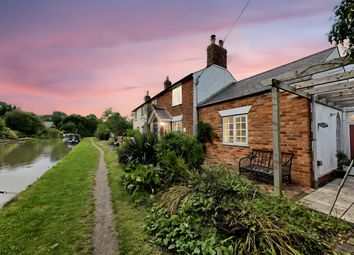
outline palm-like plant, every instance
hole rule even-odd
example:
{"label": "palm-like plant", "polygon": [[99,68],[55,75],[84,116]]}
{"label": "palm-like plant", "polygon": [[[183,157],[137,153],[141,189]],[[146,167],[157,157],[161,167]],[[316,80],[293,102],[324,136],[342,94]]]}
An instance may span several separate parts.
{"label": "palm-like plant", "polygon": [[154,133],[149,133],[145,134],[135,133],[132,137],[126,138],[122,144],[119,150],[118,149],[119,162],[124,164],[133,163],[131,164],[139,163],[145,165],[151,164],[156,165],[156,152],[154,147],[157,142],[157,137]]}

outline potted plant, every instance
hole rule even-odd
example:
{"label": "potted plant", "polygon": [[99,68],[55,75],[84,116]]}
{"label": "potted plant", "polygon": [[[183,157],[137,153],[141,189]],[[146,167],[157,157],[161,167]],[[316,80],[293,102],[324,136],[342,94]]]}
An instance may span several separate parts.
{"label": "potted plant", "polygon": [[348,165],[350,164],[350,160],[346,154],[342,151],[341,150],[337,150],[336,156],[337,158],[337,162],[338,170],[345,172],[345,169],[346,171]]}

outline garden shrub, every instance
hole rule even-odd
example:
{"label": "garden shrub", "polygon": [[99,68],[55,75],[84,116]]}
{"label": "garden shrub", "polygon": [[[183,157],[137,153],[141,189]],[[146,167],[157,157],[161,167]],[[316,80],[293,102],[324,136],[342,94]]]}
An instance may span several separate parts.
{"label": "garden shrub", "polygon": [[5,132],[5,137],[9,139],[16,139],[20,137],[19,134],[15,131],[7,127],[6,126],[4,130]]}
{"label": "garden shrub", "polygon": [[191,177],[192,173],[189,169],[189,168],[185,161],[182,157],[177,156],[175,151],[165,151],[167,152],[161,154],[159,162],[163,167],[160,170],[160,175],[166,188],[173,184],[182,182],[186,180],[187,178]]}
{"label": "garden shrub", "polygon": [[202,143],[206,143],[207,142],[211,143],[212,142],[213,134],[211,125],[208,123],[203,122],[199,122],[197,126],[197,140]]}
{"label": "garden shrub", "polygon": [[5,124],[2,118],[0,118],[0,139],[5,138],[6,133],[5,130]]}
{"label": "garden shrub", "polygon": [[152,209],[145,228],[153,237],[156,244],[181,254],[330,254],[332,249],[331,244],[336,243],[335,238],[350,230],[350,226],[340,220],[332,218],[328,219],[322,214],[314,212],[303,206],[290,201],[284,198],[274,197],[261,191],[254,185],[246,181],[241,177],[230,174],[223,170],[215,169],[206,169],[182,188],[181,185],[172,187],[159,197],[160,204]]}
{"label": "garden shrub", "polygon": [[62,136],[62,132],[60,130],[53,128],[46,128],[40,133],[39,137],[43,139],[60,138]]}
{"label": "garden shrub", "polygon": [[174,151],[177,157],[179,157],[183,159],[189,169],[197,169],[203,164],[204,158],[203,146],[195,139],[197,138],[192,137],[180,132],[171,132],[164,135],[160,140],[156,146],[157,157],[159,161],[164,161],[168,152]]}
{"label": "garden shrub", "polygon": [[100,140],[109,140],[110,136],[110,130],[106,124],[107,123],[100,123],[102,124],[98,124],[97,128],[94,134],[94,136]]}
{"label": "garden shrub", "polygon": [[125,164],[132,164],[139,163],[145,165],[151,164],[156,165],[156,156],[155,145],[157,142],[157,137],[154,133],[149,133],[145,134],[135,133],[133,137],[129,138],[126,138],[118,150],[118,154],[119,162]]}
{"label": "garden shrub", "polygon": [[138,164],[136,165],[130,164],[132,165],[126,165],[123,169],[124,172],[122,176],[123,186],[129,193],[133,194],[133,198],[136,202],[140,202],[144,200],[147,194],[156,194],[156,193],[160,187],[161,182],[159,177],[157,168],[151,165],[142,165]]}

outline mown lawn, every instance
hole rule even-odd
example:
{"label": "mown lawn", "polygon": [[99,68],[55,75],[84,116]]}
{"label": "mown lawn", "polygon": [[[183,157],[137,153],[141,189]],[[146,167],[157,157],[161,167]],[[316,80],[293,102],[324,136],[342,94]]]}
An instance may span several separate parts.
{"label": "mown lawn", "polygon": [[78,145],[61,161],[44,175],[28,189],[22,193],[0,210],[0,254],[76,254],[91,254],[93,249],[92,234],[94,219],[93,213],[94,207],[93,193],[92,193],[95,182],[95,172],[97,167],[99,152],[92,145],[90,140],[85,139]]}
{"label": "mown lawn", "polygon": [[109,182],[112,193],[112,200],[115,216],[116,224],[116,228],[118,235],[118,245],[120,254],[129,255],[135,255],[137,254],[142,255],[149,254],[153,255],[162,254],[167,254],[162,251],[156,246],[149,241],[149,238],[143,228],[149,210],[146,207],[140,206],[134,203],[130,195],[123,189],[121,177],[122,170],[117,161],[117,152],[112,150],[110,146],[105,142],[96,142],[105,152],[105,159],[109,174]]}

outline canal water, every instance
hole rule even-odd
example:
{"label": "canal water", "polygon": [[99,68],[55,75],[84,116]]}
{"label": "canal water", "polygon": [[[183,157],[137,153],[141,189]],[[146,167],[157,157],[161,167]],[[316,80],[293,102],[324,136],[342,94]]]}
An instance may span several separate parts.
{"label": "canal water", "polygon": [[[19,143],[14,143],[0,144],[0,208],[8,201],[18,193],[26,189],[29,185],[33,183],[70,151],[70,148],[60,139],[34,140]],[[4,191],[8,193],[3,194]]]}

